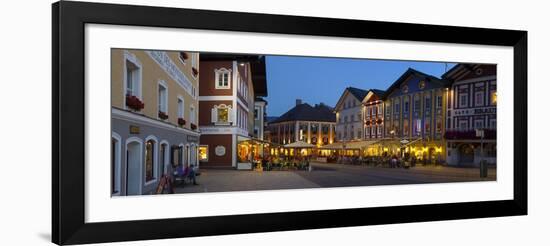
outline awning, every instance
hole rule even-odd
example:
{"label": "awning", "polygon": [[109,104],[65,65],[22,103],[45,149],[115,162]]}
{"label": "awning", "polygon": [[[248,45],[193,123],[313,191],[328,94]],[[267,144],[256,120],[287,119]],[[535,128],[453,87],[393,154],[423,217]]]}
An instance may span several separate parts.
{"label": "awning", "polygon": [[356,141],[348,142],[342,143],[344,142],[339,142],[327,145],[320,147],[320,149],[327,149],[340,150],[344,149],[344,145],[345,145],[345,149],[358,149],[367,148],[371,145],[375,144],[379,142],[378,140],[374,140],[372,141]]}
{"label": "awning", "polygon": [[301,141],[297,141],[292,143],[284,145],[285,148],[313,148],[316,146],[312,144],[311,144]]}

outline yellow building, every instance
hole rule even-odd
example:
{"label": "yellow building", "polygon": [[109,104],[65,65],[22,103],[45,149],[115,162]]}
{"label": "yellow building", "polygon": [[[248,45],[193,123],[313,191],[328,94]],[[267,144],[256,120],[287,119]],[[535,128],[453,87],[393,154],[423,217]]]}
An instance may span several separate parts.
{"label": "yellow building", "polygon": [[198,93],[199,57],[198,53],[137,50],[111,49],[111,118],[112,140],[111,144],[112,154],[112,176],[111,183],[113,195],[135,195],[152,193],[157,187],[159,181],[163,174],[169,173],[178,165],[198,165],[197,145],[199,140],[198,119]]}

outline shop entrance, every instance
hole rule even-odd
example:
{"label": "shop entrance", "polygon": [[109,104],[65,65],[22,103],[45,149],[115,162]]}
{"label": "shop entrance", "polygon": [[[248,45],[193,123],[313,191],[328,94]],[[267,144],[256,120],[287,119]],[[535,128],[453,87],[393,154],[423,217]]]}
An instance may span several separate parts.
{"label": "shop entrance", "polygon": [[459,147],[459,163],[462,164],[473,164],[474,160],[474,149],[472,145],[468,144],[464,144]]}

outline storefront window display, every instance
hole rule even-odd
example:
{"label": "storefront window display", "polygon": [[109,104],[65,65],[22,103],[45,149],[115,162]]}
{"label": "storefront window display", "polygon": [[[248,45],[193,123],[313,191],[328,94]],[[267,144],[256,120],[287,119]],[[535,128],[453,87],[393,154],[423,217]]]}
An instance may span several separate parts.
{"label": "storefront window display", "polygon": [[198,149],[199,157],[199,161],[202,161],[207,162],[208,160],[208,154],[209,152],[208,145],[200,145]]}

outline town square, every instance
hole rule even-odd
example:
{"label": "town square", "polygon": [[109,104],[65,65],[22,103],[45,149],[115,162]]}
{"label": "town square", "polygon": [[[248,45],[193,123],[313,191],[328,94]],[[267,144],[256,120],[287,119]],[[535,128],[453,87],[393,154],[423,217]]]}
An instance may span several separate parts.
{"label": "town square", "polygon": [[111,196],[162,194],[319,188],[390,185],[405,185],[456,182],[496,181],[496,109],[497,105],[496,64],[486,64],[356,59],[174,51],[111,49]]}

